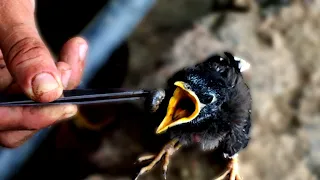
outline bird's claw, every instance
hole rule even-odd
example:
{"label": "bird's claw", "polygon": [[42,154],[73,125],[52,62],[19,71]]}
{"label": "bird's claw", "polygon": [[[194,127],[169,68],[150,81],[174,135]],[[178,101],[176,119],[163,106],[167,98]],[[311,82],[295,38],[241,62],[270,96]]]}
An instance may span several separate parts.
{"label": "bird's claw", "polygon": [[228,170],[223,174],[219,177],[213,180],[224,180],[227,175],[229,174],[229,179],[227,180],[242,180],[242,179],[239,174],[239,168],[238,159],[237,157],[233,157],[231,161],[228,166]]}
{"label": "bird's claw", "polygon": [[165,171],[163,171],[163,178],[166,180],[167,178],[167,172]]}
{"label": "bird's claw", "polygon": [[[163,171],[163,176],[165,180],[167,177],[167,171],[170,159],[170,157],[182,146],[179,144],[177,145],[178,141],[176,140],[172,140],[164,146],[162,150],[157,154],[159,155],[148,155],[139,157],[138,160],[140,162],[153,159],[151,163],[147,166],[143,167],[135,178],[134,180],[137,180],[139,176],[151,170],[162,158],[164,155],[164,162],[162,167]],[[177,146],[175,146],[176,144]]]}
{"label": "bird's claw", "polygon": [[146,155],[142,156],[138,158],[138,162],[141,162],[152,159],[156,156],[154,155]]}

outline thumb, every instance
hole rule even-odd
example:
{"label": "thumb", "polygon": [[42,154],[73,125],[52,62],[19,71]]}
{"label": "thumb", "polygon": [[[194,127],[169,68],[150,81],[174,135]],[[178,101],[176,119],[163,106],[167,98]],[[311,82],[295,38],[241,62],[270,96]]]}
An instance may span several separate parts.
{"label": "thumb", "polygon": [[0,20],[2,22],[0,29],[0,47],[2,51],[7,68],[16,82],[27,95],[34,100],[42,102],[47,102],[52,101],[61,96],[63,88],[61,81],[60,74],[50,53],[45,44],[42,40],[37,30],[34,19],[33,10],[33,4],[29,1],[16,0],[18,1],[7,1],[7,7],[11,11],[0,11]]}

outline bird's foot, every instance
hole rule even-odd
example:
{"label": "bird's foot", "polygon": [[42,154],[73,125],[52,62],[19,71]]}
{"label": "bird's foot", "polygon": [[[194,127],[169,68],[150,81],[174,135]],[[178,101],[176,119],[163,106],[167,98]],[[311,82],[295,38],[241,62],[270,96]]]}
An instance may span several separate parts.
{"label": "bird's foot", "polygon": [[138,174],[135,178],[135,180],[137,180],[139,176],[151,170],[162,158],[164,155],[164,162],[162,167],[163,171],[163,176],[165,180],[170,159],[170,158],[181,146],[182,145],[178,143],[178,140],[172,140],[164,146],[162,150],[156,155],[148,155],[142,156],[138,158],[138,162],[140,162],[153,159],[151,163],[148,165],[142,168]]}
{"label": "bird's foot", "polygon": [[232,158],[228,166],[228,170],[223,174],[219,177],[213,180],[224,180],[227,175],[229,174],[229,179],[227,180],[242,180],[242,179],[239,174],[239,170],[238,157],[233,157],[235,158]]}

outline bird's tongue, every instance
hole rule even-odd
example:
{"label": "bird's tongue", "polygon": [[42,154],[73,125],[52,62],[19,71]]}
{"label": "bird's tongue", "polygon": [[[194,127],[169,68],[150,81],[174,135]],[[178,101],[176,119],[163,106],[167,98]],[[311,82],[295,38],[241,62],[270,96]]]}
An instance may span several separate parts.
{"label": "bird's tongue", "polygon": [[174,121],[180,119],[184,117],[188,117],[191,113],[186,110],[182,109],[177,109],[174,113],[174,115],[172,117],[172,121]]}
{"label": "bird's tongue", "polygon": [[172,114],[171,121],[173,122],[178,120],[182,118],[187,118],[192,114],[195,109],[194,104],[190,98],[186,97],[182,97],[178,102],[175,108],[174,109],[173,116]]}
{"label": "bird's tongue", "polygon": [[190,94],[185,90],[179,87],[177,87],[172,97],[169,102],[167,113],[165,117],[159,126],[156,133],[160,133],[173,126],[184,123],[189,122],[194,119],[194,117],[198,114],[197,99]]}

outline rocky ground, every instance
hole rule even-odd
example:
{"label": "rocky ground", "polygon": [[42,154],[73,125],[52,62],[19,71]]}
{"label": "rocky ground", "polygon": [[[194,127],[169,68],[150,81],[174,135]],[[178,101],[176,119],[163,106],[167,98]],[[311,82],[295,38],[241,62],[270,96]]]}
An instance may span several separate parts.
{"label": "rocky ground", "polygon": [[[253,96],[253,117],[252,140],[247,148],[240,154],[240,170],[244,180],[311,180],[320,179],[320,124],[320,60],[320,0],[288,1],[283,5],[258,6],[257,1],[249,1],[249,10],[245,12],[216,12],[211,10],[210,6],[212,1],[206,0],[161,0],[144,20],[130,39],[131,65],[125,86],[146,88],[163,87],[167,78],[180,68],[200,61],[212,52],[219,52],[228,50],[250,62],[253,67],[245,75]],[[212,179],[215,173],[201,153],[191,149],[192,155],[187,155],[191,151],[183,151],[173,158],[168,176],[172,180],[188,179],[205,180]],[[129,158],[143,151],[142,147],[134,142],[131,137],[119,130],[113,134],[112,138],[121,138],[122,142],[111,140],[110,136],[94,155],[91,160],[103,168],[113,167],[122,159]],[[130,179],[125,175],[116,177],[107,173],[97,173],[86,178],[91,180],[100,179]],[[158,169],[140,178],[150,180],[163,178]],[[108,158],[107,162],[101,161]]]}

